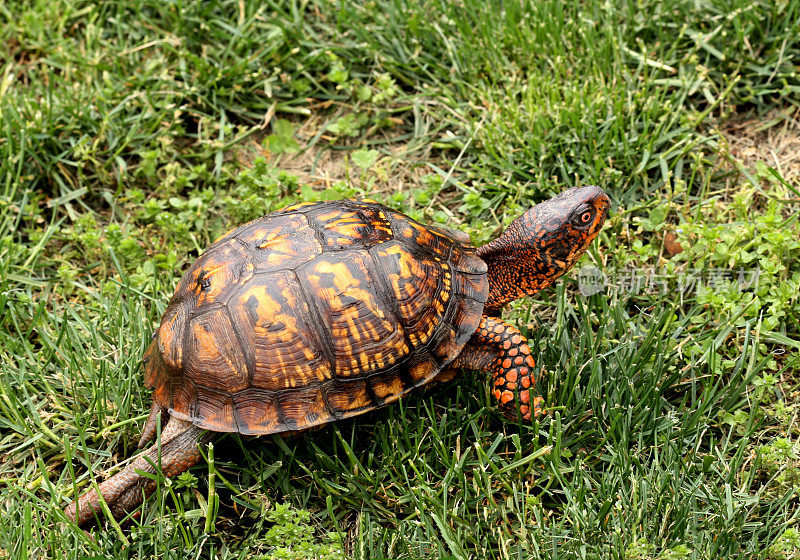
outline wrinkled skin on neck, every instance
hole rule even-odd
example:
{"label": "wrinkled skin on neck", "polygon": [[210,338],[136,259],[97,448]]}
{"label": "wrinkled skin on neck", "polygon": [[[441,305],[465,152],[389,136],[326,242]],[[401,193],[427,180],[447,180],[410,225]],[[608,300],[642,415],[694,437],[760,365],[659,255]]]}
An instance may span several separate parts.
{"label": "wrinkled skin on neck", "polygon": [[570,188],[555,197],[537,205],[511,223],[501,236],[478,250],[478,255],[487,263],[490,290],[485,312],[496,315],[505,304],[521,297],[532,295],[551,284],[573,266],[602,228],[608,211],[609,198],[598,186]]}

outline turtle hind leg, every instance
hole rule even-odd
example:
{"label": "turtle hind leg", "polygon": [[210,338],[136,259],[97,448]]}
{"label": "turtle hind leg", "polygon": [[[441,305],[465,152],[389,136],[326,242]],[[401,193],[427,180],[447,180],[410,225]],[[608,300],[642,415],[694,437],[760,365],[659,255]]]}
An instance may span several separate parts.
{"label": "turtle hind leg", "polygon": [[101,511],[100,494],[108,506],[113,516],[118,519],[128,514],[142,501],[143,497],[152,493],[156,486],[156,481],[140,473],[155,474],[160,463],[162,473],[167,477],[173,477],[185,471],[198,462],[201,456],[198,447],[203,438],[203,430],[189,422],[170,417],[161,435],[160,454],[158,445],[153,445],[143,452],[121,471],[99,485],[100,496],[94,488],[86,492],[64,510],[66,516],[75,521],[79,526],[94,518]]}
{"label": "turtle hind leg", "polygon": [[519,411],[523,419],[528,420],[535,416],[542,414],[543,397],[531,397],[530,393],[535,383],[534,370],[535,364],[526,339],[517,328],[496,317],[483,315],[477,330],[460,354],[453,362],[454,367],[492,372],[494,380],[492,393],[499,402],[501,407],[507,415],[514,416],[516,412],[515,401],[519,406]]}

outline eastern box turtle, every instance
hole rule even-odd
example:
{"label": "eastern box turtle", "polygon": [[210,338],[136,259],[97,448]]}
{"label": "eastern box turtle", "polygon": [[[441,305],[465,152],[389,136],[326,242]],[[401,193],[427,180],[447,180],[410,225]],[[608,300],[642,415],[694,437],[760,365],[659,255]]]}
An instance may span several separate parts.
{"label": "eastern box turtle", "polygon": [[[497,239],[475,250],[465,233],[426,226],[374,201],[358,200],[296,204],[234,229],[212,244],[183,275],[144,358],[146,387],[153,389],[153,405],[141,438],[140,447],[154,440],[160,416],[165,422],[160,441],[162,473],[169,477],[183,472],[200,459],[198,442],[210,437],[205,430],[253,435],[290,433],[360,414],[394,401],[411,390],[459,368],[486,370],[493,375],[493,393],[502,408],[527,420],[541,412],[541,397],[532,397],[535,365],[524,335],[498,317],[502,307],[512,300],[536,293],[567,271],[601,230],[610,200],[599,187],[575,187],[525,212]],[[115,518],[125,516],[156,486],[155,481],[136,472],[152,473],[159,462],[158,446],[154,445],[98,487]],[[91,489],[65,510],[79,525],[93,518],[101,508],[98,494]]]}

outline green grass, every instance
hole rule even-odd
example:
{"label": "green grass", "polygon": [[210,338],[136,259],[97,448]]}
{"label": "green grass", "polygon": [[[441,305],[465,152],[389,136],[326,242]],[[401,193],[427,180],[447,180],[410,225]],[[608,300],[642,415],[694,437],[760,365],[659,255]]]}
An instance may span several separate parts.
{"label": "green grass", "polygon": [[[799,558],[800,443],[796,426],[800,343],[800,183],[789,162],[737,160],[720,128],[731,119],[769,117],[760,130],[800,135],[792,116],[800,105],[800,5],[799,1],[447,2],[405,0],[272,2],[0,1],[0,532],[0,558],[541,558],[546,559]],[[551,411],[532,426],[505,421],[490,398],[486,376],[476,372],[362,417],[291,439],[222,437],[214,445],[214,458],[173,481],[164,481],[136,520],[121,529],[106,524],[86,534],[66,522],[61,510],[72,498],[133,454],[151,399],[141,382],[141,356],[181,272],[214,238],[232,226],[298,200],[370,195],[427,222],[459,227],[483,244],[528,206],[571,185],[603,185],[616,206],[606,228],[580,264],[603,269],[611,284],[605,292],[583,297],[574,274],[551,290],[510,306],[505,315],[529,336],[537,361],[547,367],[539,385]],[[655,274],[660,284],[636,291],[619,288],[634,272]],[[740,288],[718,271],[757,271],[759,282]],[[674,255],[671,236],[685,249]]]}

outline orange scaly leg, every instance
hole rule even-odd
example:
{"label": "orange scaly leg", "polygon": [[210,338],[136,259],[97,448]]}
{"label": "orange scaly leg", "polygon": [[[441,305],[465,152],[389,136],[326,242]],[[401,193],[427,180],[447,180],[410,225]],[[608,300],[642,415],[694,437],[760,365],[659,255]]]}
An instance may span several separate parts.
{"label": "orange scaly leg", "polygon": [[453,367],[486,371],[490,371],[494,376],[494,385],[493,394],[506,414],[513,416],[516,412],[514,401],[517,396],[521,417],[527,421],[541,414],[542,396],[531,399],[529,391],[535,383],[534,370],[535,364],[525,338],[517,328],[496,317],[483,315],[477,330],[461,353],[453,362]]}
{"label": "orange scaly leg", "polygon": [[[113,516],[118,519],[123,517],[134,509],[142,500],[144,495],[152,493],[156,486],[156,481],[141,475],[137,471],[154,474],[159,463],[158,446],[152,445],[121,471],[99,485],[99,489]],[[173,477],[185,471],[198,462],[201,456],[197,445],[203,440],[203,430],[189,422],[170,417],[161,434],[160,459],[161,471],[167,477]],[[65,514],[79,525],[83,524],[92,519],[101,511],[100,499],[96,491],[92,488],[65,509]]]}

